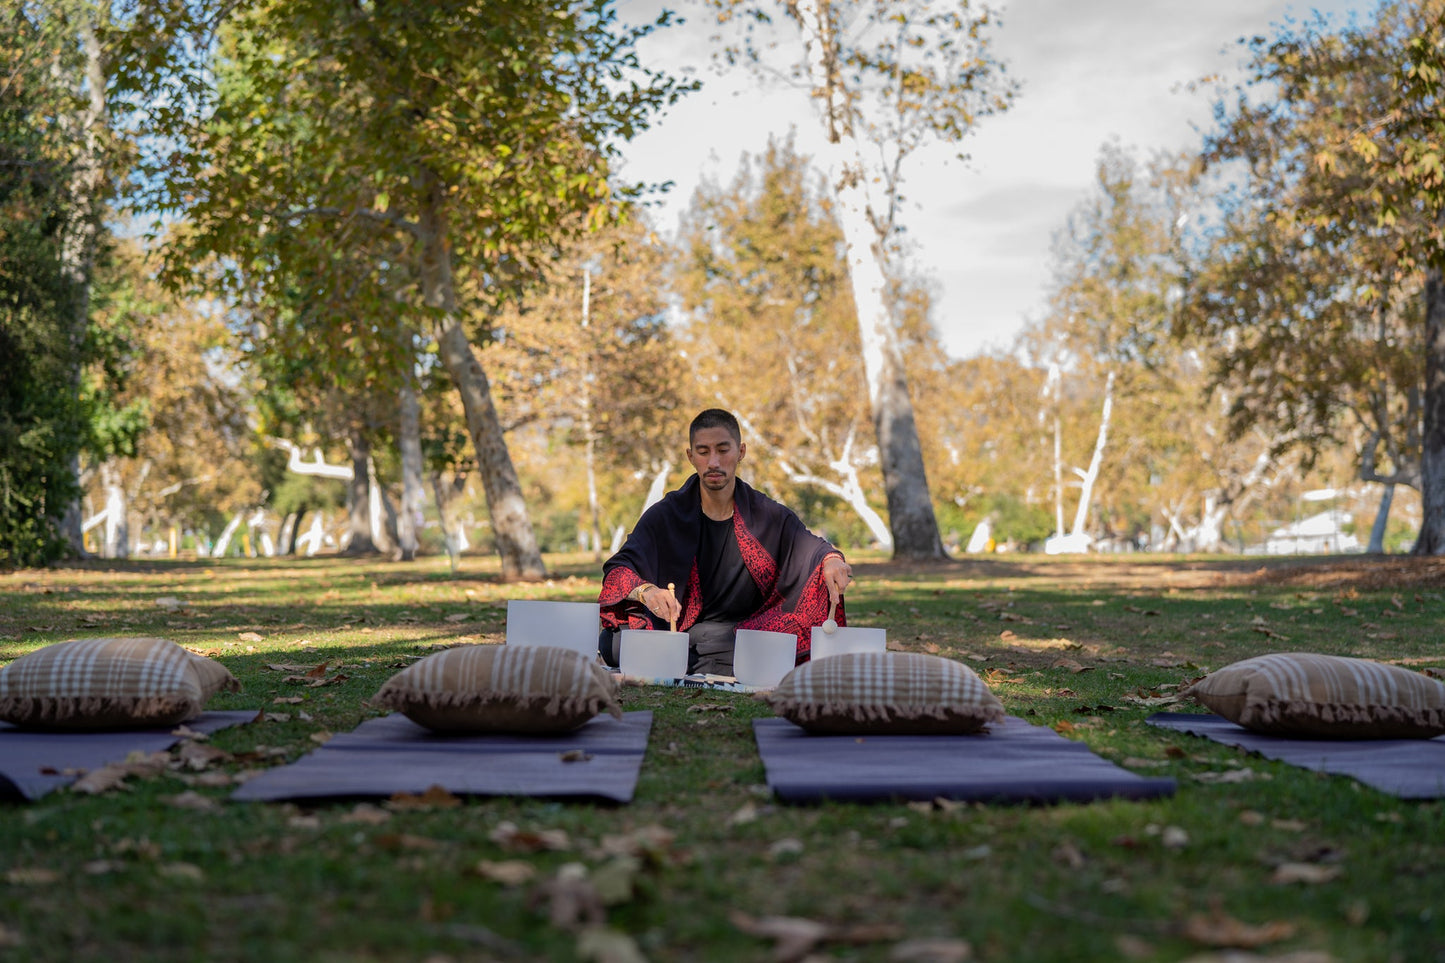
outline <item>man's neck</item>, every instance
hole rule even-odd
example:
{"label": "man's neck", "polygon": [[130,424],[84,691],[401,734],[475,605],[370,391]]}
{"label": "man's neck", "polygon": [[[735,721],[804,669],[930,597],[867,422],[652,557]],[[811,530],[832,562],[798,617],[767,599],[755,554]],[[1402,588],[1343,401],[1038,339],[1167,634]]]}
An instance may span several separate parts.
{"label": "man's neck", "polygon": [[732,517],[734,510],[734,494],[736,486],[736,479],[722,491],[714,492],[700,486],[701,506],[703,512],[707,517],[716,521],[721,521]]}

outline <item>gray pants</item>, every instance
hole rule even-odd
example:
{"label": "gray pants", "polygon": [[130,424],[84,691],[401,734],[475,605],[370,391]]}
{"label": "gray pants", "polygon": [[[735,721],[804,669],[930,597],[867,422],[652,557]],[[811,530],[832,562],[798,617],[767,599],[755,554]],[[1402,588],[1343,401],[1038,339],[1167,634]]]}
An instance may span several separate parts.
{"label": "gray pants", "polygon": [[[704,622],[693,625],[688,631],[690,644],[689,649],[688,672],[731,676],[734,672],[735,624],[722,622]],[[615,668],[619,665],[620,633],[603,629],[599,637],[599,653],[606,664]]]}
{"label": "gray pants", "polygon": [[734,655],[736,642],[735,623],[725,622],[698,622],[689,629],[689,674],[734,675]]}

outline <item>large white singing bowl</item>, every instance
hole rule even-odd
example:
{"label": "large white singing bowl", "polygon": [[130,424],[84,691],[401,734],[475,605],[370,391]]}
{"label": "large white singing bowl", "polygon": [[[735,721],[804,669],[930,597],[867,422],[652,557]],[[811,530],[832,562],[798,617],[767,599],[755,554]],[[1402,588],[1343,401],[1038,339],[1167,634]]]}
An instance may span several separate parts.
{"label": "large white singing bowl", "polygon": [[840,627],[830,634],[825,632],[821,627],[813,627],[811,634],[811,658],[815,660],[836,655],[860,653],[881,653],[886,651],[886,630],[874,628],[862,628]]}
{"label": "large white singing bowl", "polygon": [[742,629],[736,631],[736,643],[734,657],[734,674],[738,682],[745,685],[760,687],[774,687],[794,667],[796,660],[797,637],[790,633]]}
{"label": "large white singing bowl", "polygon": [[622,630],[620,640],[619,667],[624,675],[646,679],[672,680],[686,675],[689,647],[689,635],[684,632],[671,632],[655,630]]}
{"label": "large white singing bowl", "polygon": [[571,649],[590,659],[597,658],[600,627],[599,603],[526,600],[508,600],[505,644],[514,645],[550,646]]}

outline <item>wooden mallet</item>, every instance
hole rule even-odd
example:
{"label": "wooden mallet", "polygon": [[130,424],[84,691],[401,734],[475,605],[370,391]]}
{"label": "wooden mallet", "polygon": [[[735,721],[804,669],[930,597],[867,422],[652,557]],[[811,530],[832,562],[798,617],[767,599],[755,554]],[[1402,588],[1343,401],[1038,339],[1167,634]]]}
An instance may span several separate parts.
{"label": "wooden mallet", "polygon": [[[676,632],[676,618],[670,615],[669,622],[669,631]],[[667,589],[670,595],[675,596],[675,584],[670,581],[667,585]]]}

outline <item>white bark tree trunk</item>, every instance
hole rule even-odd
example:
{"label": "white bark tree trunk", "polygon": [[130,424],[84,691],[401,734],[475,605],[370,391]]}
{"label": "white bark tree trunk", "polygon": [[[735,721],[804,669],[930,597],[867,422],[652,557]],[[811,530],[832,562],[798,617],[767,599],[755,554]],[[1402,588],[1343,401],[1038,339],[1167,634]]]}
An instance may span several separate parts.
{"label": "white bark tree trunk", "polygon": [[369,468],[370,460],[370,441],[358,426],[353,428],[348,441],[348,446],[352,462],[352,472],[347,494],[347,508],[349,527],[344,553],[348,555],[375,554],[378,548],[371,535],[373,529],[372,488]]}
{"label": "white bark tree trunk", "polygon": [[[62,126],[78,126],[80,148],[72,164],[69,185],[69,209],[61,246],[61,267],[71,289],[70,351],[72,365],[72,389],[78,397],[80,389],[80,355],[89,325],[91,286],[102,219],[103,195],[107,180],[104,157],[109,124],[105,54],[92,18],[96,11],[82,4],[74,13],[85,60],[83,85],[77,85],[76,93],[84,98],[84,105],[76,118],[62,118]],[[76,482],[76,500],[66,508],[61,520],[61,532],[76,555],[85,555],[82,525],[80,466],[78,453],[71,458],[71,471]]]}
{"label": "white bark tree trunk", "polygon": [[1372,527],[1367,552],[1371,554],[1384,554],[1384,540],[1387,529],[1389,516],[1391,509],[1395,486],[1392,482],[1384,485],[1376,515]]}
{"label": "white bark tree trunk", "polygon": [[245,515],[241,512],[237,512],[227,525],[211,550],[211,557],[220,558],[225,557],[230,541],[242,523]]}
{"label": "white bark tree trunk", "polygon": [[547,574],[529,517],[520,484],[490,392],[489,381],[470,344],[458,314],[441,187],[429,170],[419,170],[420,181],[429,192],[421,213],[419,232],[423,246],[421,277],[424,301],[441,312],[434,328],[441,360],[457,388],[463,404],[469,435],[474,446],[503,575],[506,580],[541,580]]}
{"label": "white bark tree trunk", "polygon": [[100,556],[109,559],[127,558],[130,554],[129,533],[129,504],[118,467],[110,459],[100,465],[101,482],[105,495],[105,519]]}
{"label": "white bark tree trunk", "polygon": [[667,491],[666,487],[668,478],[672,469],[672,462],[665,462],[654,475],[642,508],[643,513],[663,498]]}
{"label": "white bark tree trunk", "polygon": [[1105,393],[1099,428],[1091,461],[1087,471],[1080,473],[1082,481],[1079,501],[1071,531],[1071,537],[1078,540],[1085,534],[1084,530],[1087,523],[1092,497],[1092,490],[1098,476],[1107,440],[1107,435],[1112,409],[1112,394],[1115,377],[1114,372],[1110,371],[1106,379]]}
{"label": "white bark tree trunk", "polygon": [[[1426,269],[1425,298],[1424,374],[1423,426],[1421,462],[1421,492],[1422,522],[1411,552],[1415,555],[1445,555],[1445,274],[1438,265]],[[1437,217],[1437,226],[1445,229],[1445,210]]]}
{"label": "white bark tree trunk", "polygon": [[409,376],[399,391],[399,443],[402,474],[402,499],[397,525],[400,558],[404,561],[415,560],[419,545],[418,533],[424,521],[424,504],[423,461],[421,445],[420,410],[414,384]]}
{"label": "white bark tree trunk", "polygon": [[865,160],[865,151],[855,132],[837,57],[836,26],[823,0],[800,0],[791,7],[802,29],[810,85],[821,106],[828,143],[824,158],[836,197],[835,211],[846,242],[850,281],[857,311],[863,358],[888,507],[894,557],[921,559],[946,557],[934,513],[888,291],[886,231],[881,229],[868,193],[869,185],[887,180]]}

